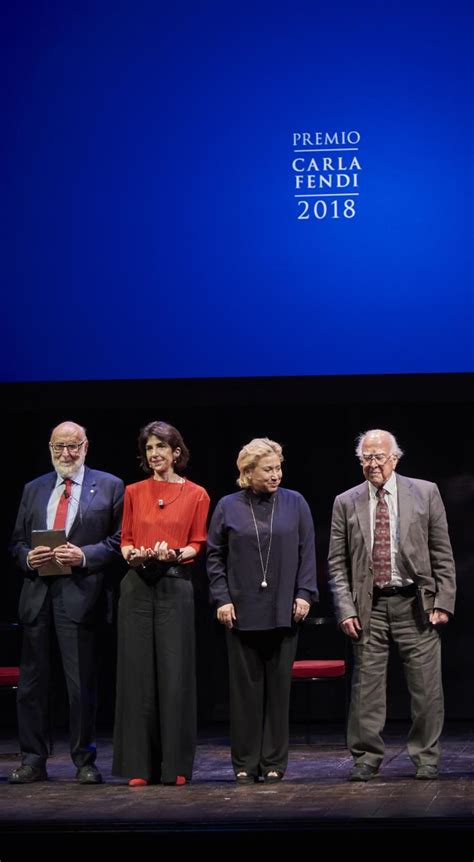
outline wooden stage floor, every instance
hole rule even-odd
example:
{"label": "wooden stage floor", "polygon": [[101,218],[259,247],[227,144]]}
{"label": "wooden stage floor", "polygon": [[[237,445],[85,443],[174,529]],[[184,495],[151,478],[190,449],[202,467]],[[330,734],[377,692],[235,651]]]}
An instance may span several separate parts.
{"label": "wooden stage floor", "polygon": [[236,786],[231,768],[226,727],[212,727],[200,732],[193,782],[183,787],[154,786],[130,789],[124,780],[111,776],[111,735],[98,738],[98,763],[106,783],[90,787],[77,785],[65,737],[56,742],[54,755],[48,762],[49,781],[25,786],[10,786],[6,776],[16,764],[17,743],[12,737],[0,739],[0,862],[24,858],[24,853],[46,852],[49,859],[88,854],[126,852],[175,847],[226,846],[226,854],[245,845],[259,853],[270,845],[275,853],[287,841],[306,850],[322,848],[380,860],[380,839],[387,843],[387,852],[398,849],[408,853],[421,841],[429,854],[450,853],[453,861],[474,860],[474,727],[452,724],[445,729],[440,779],[435,781],[414,781],[414,770],[404,747],[406,726],[393,725],[388,728],[386,758],[379,777],[365,784],[346,781],[352,763],[344,745],[342,729],[314,726],[310,745],[304,739],[303,728],[293,727],[289,766],[284,780],[277,785]]}

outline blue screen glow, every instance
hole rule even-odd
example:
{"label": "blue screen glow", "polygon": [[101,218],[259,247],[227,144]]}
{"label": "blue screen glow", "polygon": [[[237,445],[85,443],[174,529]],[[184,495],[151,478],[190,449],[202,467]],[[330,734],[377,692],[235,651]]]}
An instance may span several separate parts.
{"label": "blue screen glow", "polygon": [[473,88],[474,12],[471,4],[414,0],[326,4],[308,0],[281,3],[210,0],[165,4],[135,0],[68,3],[9,1],[0,54],[4,73],[2,164],[4,195],[1,379],[5,381],[458,372],[474,371],[472,106]]}

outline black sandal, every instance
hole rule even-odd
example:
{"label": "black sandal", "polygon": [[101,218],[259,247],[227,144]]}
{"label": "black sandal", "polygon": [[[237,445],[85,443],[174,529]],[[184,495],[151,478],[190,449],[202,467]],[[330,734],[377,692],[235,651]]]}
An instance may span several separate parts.
{"label": "black sandal", "polygon": [[243,785],[247,785],[255,783],[256,780],[254,776],[244,771],[241,771],[236,774],[235,778],[237,783]]}
{"label": "black sandal", "polygon": [[264,781],[267,783],[275,783],[282,780],[284,773],[280,770],[269,770],[264,776]]}

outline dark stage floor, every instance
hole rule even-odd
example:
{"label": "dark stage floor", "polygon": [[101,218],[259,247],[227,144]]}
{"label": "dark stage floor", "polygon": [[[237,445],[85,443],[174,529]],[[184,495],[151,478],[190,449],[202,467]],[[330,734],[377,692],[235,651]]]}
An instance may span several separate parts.
{"label": "dark stage floor", "polygon": [[280,843],[290,840],[295,845],[316,851],[322,846],[380,859],[380,840],[388,841],[387,852],[402,847],[408,851],[421,840],[428,853],[452,852],[456,860],[474,859],[474,729],[451,725],[445,731],[441,777],[436,781],[414,781],[414,769],[404,749],[405,727],[393,724],[386,735],[387,756],[380,776],[365,784],[347,782],[351,759],[344,747],[342,730],[316,726],[309,745],[297,727],[293,727],[289,767],[284,780],[278,785],[237,786],[233,779],[225,728],[212,728],[200,733],[193,782],[185,787],[154,787],[130,789],[124,781],[111,776],[111,736],[98,739],[98,762],[106,783],[100,786],[78,786],[64,739],[57,742],[54,755],[48,762],[49,782],[13,787],[5,779],[16,763],[14,739],[0,739],[0,859],[22,858],[22,851],[46,852],[50,858],[60,858],[66,852],[97,850],[101,852],[170,846],[223,844],[227,853],[243,844],[261,852],[269,843],[278,851]]}

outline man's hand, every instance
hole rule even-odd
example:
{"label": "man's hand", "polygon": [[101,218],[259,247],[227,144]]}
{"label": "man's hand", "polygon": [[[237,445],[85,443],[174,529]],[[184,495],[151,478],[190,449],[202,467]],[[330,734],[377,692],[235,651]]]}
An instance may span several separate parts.
{"label": "man's hand", "polygon": [[67,542],[67,543],[57,547],[54,551],[54,557],[59,564],[63,566],[78,567],[83,565],[84,558],[82,550],[77,546]]}
{"label": "man's hand", "polygon": [[359,618],[357,617],[351,617],[344,620],[340,623],[340,627],[344,633],[352,639],[358,640],[362,629]]}
{"label": "man's hand", "polygon": [[429,619],[430,623],[434,626],[447,624],[449,621],[449,614],[444,611],[439,609],[435,609],[429,615]]}
{"label": "man's hand", "polygon": [[53,559],[54,553],[52,549],[46,546],[39,546],[29,551],[27,558],[28,565],[33,569],[38,569],[48,563]]}

